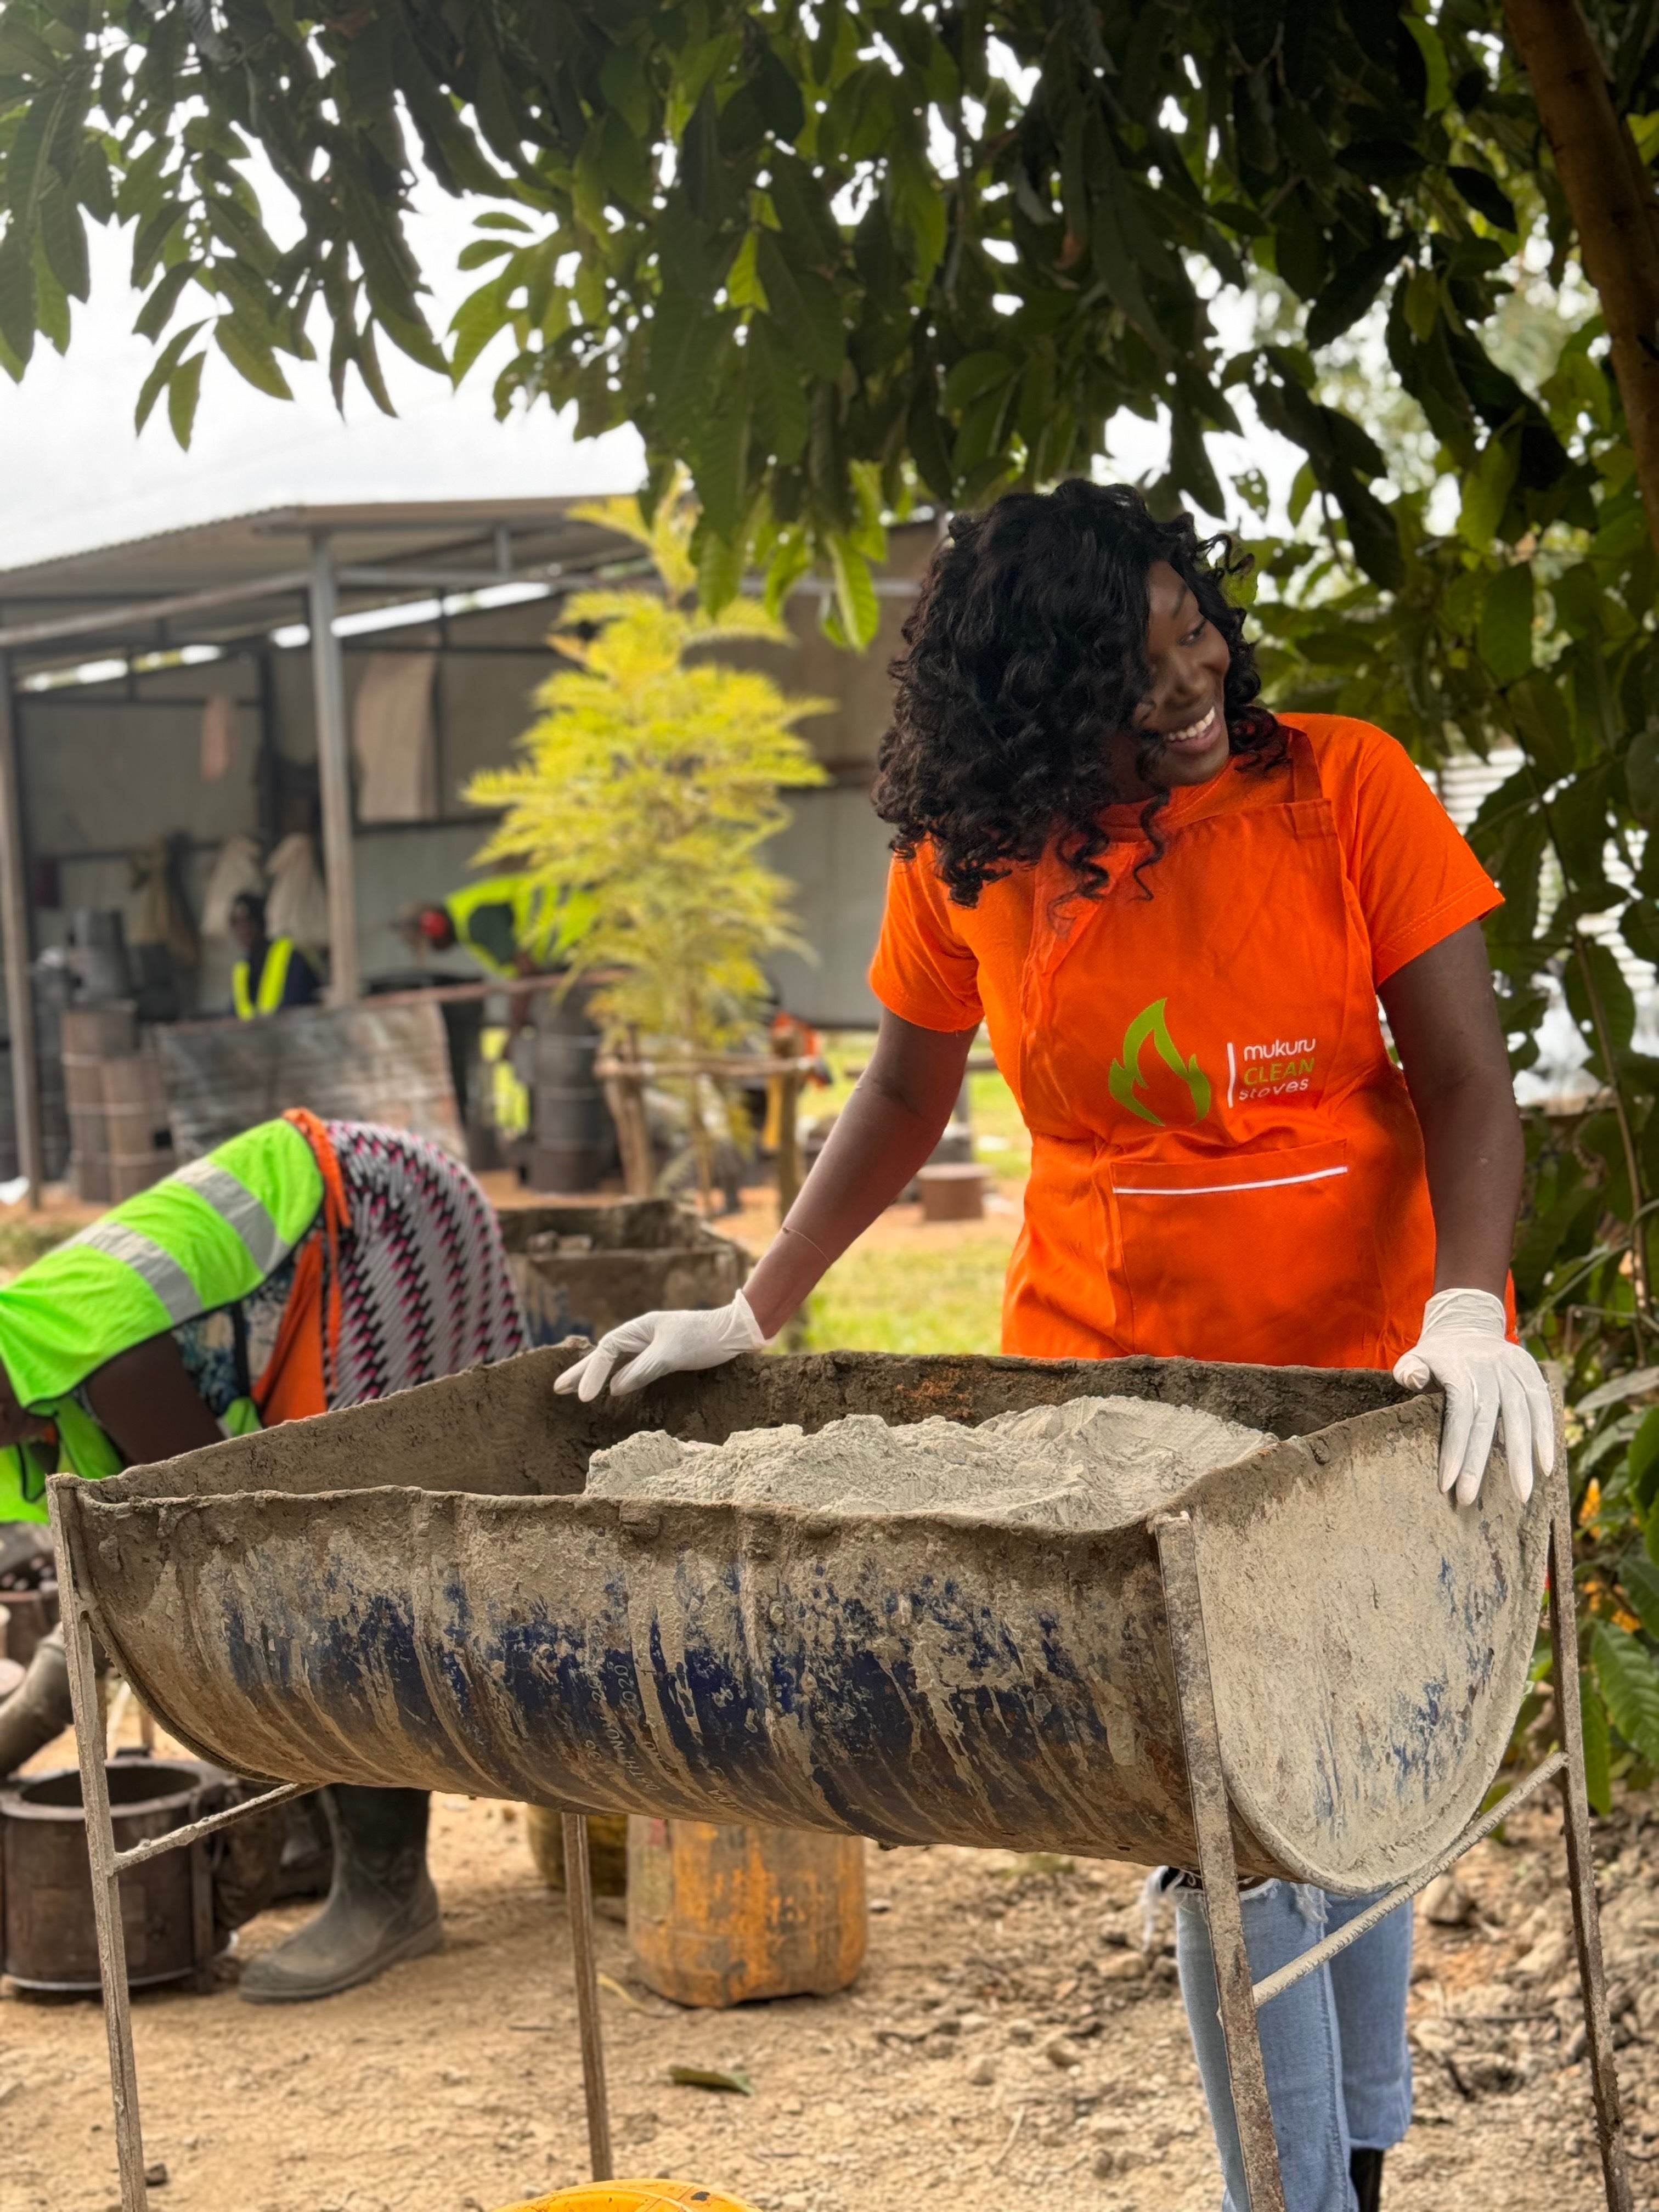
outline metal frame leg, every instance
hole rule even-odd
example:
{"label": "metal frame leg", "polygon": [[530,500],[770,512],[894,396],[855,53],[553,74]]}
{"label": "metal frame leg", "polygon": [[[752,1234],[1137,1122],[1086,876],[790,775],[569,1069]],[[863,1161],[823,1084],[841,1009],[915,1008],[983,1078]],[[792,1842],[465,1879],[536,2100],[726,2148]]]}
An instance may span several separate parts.
{"label": "metal frame leg", "polygon": [[1152,1523],[1158,1542],[1174,1662],[1200,1876],[1204,1885],[1231,2095],[1245,2176],[1249,2212],[1285,2212],[1281,2172],[1267,2093],[1237,1888],[1237,1876],[1207,1650],[1194,1530],[1189,1513],[1158,1516]]}
{"label": "metal frame leg", "polygon": [[1632,2199],[1605,1982],[1584,1762],[1578,1661],[1571,1494],[1565,1454],[1558,1437],[1556,1466],[1545,1486],[1551,1518],[1549,1609],[1558,1723],[1566,1760],[1559,1777],[1563,1801],[1565,1839],[1599,2143],[1608,2212],[1632,2212]]}
{"label": "metal frame leg", "polygon": [[567,1898],[580,2040],[592,2173],[596,2183],[614,2177],[597,1978],[588,1833],[585,1814],[561,1813]]}
{"label": "metal frame leg", "polygon": [[118,1866],[106,1777],[104,1712],[95,1674],[91,1622],[76,1577],[73,1554],[53,1486],[49,1486],[51,1518],[58,1559],[60,1601],[82,1788],[113,2103],[122,2212],[149,2212]]}

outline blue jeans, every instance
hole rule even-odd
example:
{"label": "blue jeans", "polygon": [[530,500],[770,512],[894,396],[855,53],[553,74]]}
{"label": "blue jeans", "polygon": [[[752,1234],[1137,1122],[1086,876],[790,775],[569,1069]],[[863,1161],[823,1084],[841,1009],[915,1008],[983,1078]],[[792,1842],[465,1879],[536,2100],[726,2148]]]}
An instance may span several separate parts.
{"label": "blue jeans", "polygon": [[[1264,2006],[1257,2022],[1288,2212],[1355,2212],[1348,2158],[1355,2148],[1388,2149],[1403,2139],[1411,2120],[1412,2081],[1405,2021],[1412,1946],[1413,1911],[1407,1903],[1340,1955]],[[1224,2184],[1224,2212],[1244,2212],[1248,2202],[1218,2010],[1217,1986],[1201,1889],[1181,1882],[1176,1887],[1177,1963],[1197,2063],[1219,2152]],[[1338,1899],[1318,1889],[1274,1881],[1241,1892],[1240,1903],[1253,1978],[1259,1980],[1301,1954],[1365,1907],[1370,1899]]]}

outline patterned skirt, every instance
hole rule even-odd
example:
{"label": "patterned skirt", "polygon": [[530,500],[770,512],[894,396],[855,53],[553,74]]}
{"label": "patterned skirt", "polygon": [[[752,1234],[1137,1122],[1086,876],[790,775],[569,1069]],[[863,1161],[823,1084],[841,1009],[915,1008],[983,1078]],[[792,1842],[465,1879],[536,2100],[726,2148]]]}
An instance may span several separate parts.
{"label": "patterned skirt", "polygon": [[430,1141],[387,1127],[332,1121],[326,1128],[339,1165],[350,1217],[350,1230],[340,1240],[341,1328],[331,1408],[378,1397],[483,1363],[503,1358],[526,1348],[526,1330],[495,1214],[474,1176]]}

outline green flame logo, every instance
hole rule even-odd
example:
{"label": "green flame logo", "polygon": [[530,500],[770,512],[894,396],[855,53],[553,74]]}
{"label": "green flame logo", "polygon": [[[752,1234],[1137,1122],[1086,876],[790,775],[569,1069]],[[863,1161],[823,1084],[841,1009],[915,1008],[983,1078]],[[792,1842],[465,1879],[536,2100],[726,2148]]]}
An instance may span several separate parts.
{"label": "green flame logo", "polygon": [[1126,1109],[1158,1127],[1166,1126],[1163,1117],[1135,1093],[1141,1082],[1139,1062],[1142,1048],[1150,1038],[1167,1068],[1185,1085],[1191,1097],[1194,1122],[1204,1119],[1209,1110],[1212,1095],[1210,1085],[1195,1056],[1185,1060],[1173,1041],[1165,1018],[1166,999],[1159,999],[1143,1009],[1128,1025],[1123,1039],[1121,1060],[1114,1060],[1109,1073],[1109,1088],[1113,1097]]}

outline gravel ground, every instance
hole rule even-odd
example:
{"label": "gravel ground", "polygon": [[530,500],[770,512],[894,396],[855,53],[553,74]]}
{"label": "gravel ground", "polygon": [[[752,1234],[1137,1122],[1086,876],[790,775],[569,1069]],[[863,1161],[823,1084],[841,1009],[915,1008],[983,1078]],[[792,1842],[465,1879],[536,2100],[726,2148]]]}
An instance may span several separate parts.
{"label": "gravel ground", "polygon": [[[870,1956],[851,1992],[699,2014],[670,2007],[632,1979],[623,1929],[601,1921],[599,1946],[618,2164],[624,2173],[693,2178],[770,2212],[1217,2212],[1219,2185],[1168,1951],[1140,1952],[1136,1869],[941,1849],[872,1851]],[[435,1804],[433,1858],[446,1910],[446,1949],[320,2006],[243,2007],[229,1983],[212,1996],[149,1994],[135,2005],[148,2155],[167,2168],[156,2212],[483,2212],[581,2179],[584,2136],[562,1908],[538,1883],[515,1808],[455,1798]],[[1403,2212],[1591,2212],[1602,2201],[1577,2019],[1558,1825],[1548,1810],[1527,1815],[1467,1861],[1446,1927],[1423,1919],[1412,2006],[1419,2080],[1418,2118],[1386,2170],[1384,2202]],[[0,2212],[102,2212],[115,2201],[115,2172],[100,2015],[88,2002],[35,2001],[0,1985]],[[1632,1799],[1601,1830],[1607,1936],[1640,2206],[1653,2205],[1659,2172],[1659,1810]],[[673,2063],[744,2068],[753,2098],[671,2085]],[[256,1955],[304,1916],[296,1907],[244,1930],[240,1956]]]}

